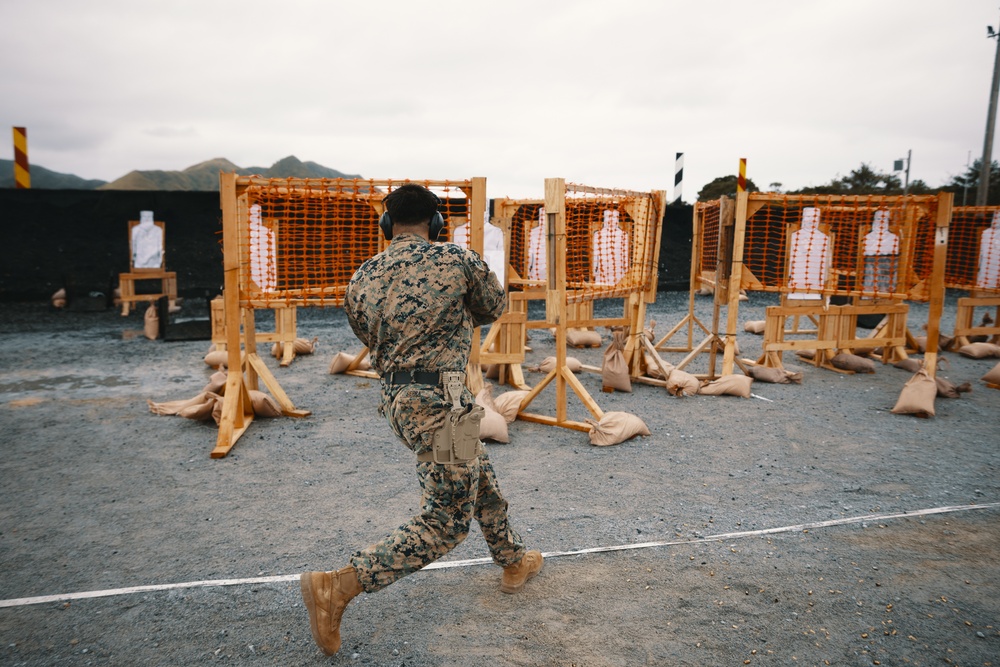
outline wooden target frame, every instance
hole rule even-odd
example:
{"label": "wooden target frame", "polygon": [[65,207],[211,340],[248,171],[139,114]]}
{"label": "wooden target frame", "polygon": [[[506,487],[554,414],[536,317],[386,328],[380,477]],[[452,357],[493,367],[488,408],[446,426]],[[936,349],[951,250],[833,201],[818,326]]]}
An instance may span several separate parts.
{"label": "wooden target frame", "polygon": [[[835,352],[881,347],[883,364],[906,358],[906,345],[912,338],[906,329],[907,299],[930,301],[924,366],[932,377],[935,371],[945,290],[944,277],[953,195],[945,192],[935,196],[885,196],[787,195],[743,192],[737,198],[732,277],[730,282],[729,307],[723,375],[732,372],[735,359],[735,332],[738,309],[738,288],[781,293],[782,305],[768,307],[762,354],[756,363],[781,368],[781,352],[808,349],[815,350],[814,364],[841,372],[829,363]],[[794,257],[789,229],[797,229],[780,211],[804,211],[811,206],[848,220],[840,229],[849,229],[859,215],[868,215],[881,210],[892,210],[899,239],[898,259],[891,265],[892,288],[860,287],[863,248],[859,230],[854,230],[855,236],[840,242],[849,263],[839,269],[836,260],[814,272],[822,277],[805,290],[818,296],[809,303],[788,298],[798,291],[791,283],[790,257]],[[807,316],[819,323],[814,338],[806,340],[786,340],[785,319],[794,316]],[[871,336],[859,339],[855,334],[858,315],[884,314],[886,323]],[[757,276],[749,265],[766,268],[765,256],[778,257],[776,270]],[[760,211],[764,217],[756,223],[758,228],[748,241],[748,222]],[[770,242],[762,243],[763,232],[777,225],[778,230]],[[830,296],[847,297],[848,305],[830,305],[827,301]],[[778,212],[772,221],[768,208]],[[830,247],[837,250],[831,238]]]}
{"label": "wooden target frame", "polygon": [[[567,329],[594,326],[622,326],[630,328],[625,354],[632,375],[641,374],[645,336],[643,332],[646,304],[656,301],[657,263],[666,195],[665,191],[639,192],[568,184],[561,178],[545,179],[545,195],[547,274],[545,282],[546,320],[537,324],[554,330],[556,351],[554,368],[522,398],[517,417],[526,421],[589,432],[591,424],[569,418],[567,399],[571,390],[595,419],[600,420],[604,412],[567,365]],[[597,284],[579,279],[579,271],[570,279],[567,211],[580,202],[596,211],[619,205],[633,224],[629,250],[631,260],[623,278],[613,284]],[[624,298],[623,315],[618,318],[573,319],[584,311],[578,307],[598,298]],[[555,415],[547,415],[526,410],[546,388],[553,383],[555,387]]]}
{"label": "wooden target frame", "polygon": [[[949,232],[948,255],[945,280],[946,287],[966,291],[968,296],[958,298],[952,347],[957,348],[970,343],[972,337],[986,337],[989,342],[1000,343],[1000,245],[997,241],[1000,236],[1000,206],[970,207],[954,207]],[[978,309],[986,309],[986,315],[992,312],[992,324],[976,317]],[[992,236],[990,247],[984,247],[987,232]]]}
{"label": "wooden target frame", "polygon": [[[255,308],[341,306],[351,277],[359,264],[388,245],[377,226],[384,198],[394,187],[413,182],[443,193],[442,212],[447,224],[457,207],[470,219],[470,242],[473,248],[483,249],[482,223],[486,202],[486,178],[456,180],[328,179],[273,179],[224,173],[220,174],[220,198],[223,221],[224,281],[223,302],[228,368],[218,435],[211,457],[224,458],[253,422],[254,416],[249,393],[263,384],[280,406],[283,416],[304,417],[311,413],[294,405],[258,353],[254,312]],[[482,387],[479,353],[479,329],[475,329],[466,382],[474,392]],[[366,348],[354,358],[350,368],[355,371],[368,352]],[[254,204],[265,203],[259,219],[252,217]],[[339,210],[354,211],[351,219],[337,219]],[[267,234],[265,244],[258,243],[265,232],[273,232],[273,239]]]}

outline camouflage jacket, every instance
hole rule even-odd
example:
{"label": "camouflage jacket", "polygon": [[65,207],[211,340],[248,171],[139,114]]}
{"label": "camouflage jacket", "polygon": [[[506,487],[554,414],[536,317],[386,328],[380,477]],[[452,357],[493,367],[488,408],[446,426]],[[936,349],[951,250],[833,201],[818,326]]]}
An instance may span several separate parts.
{"label": "camouflage jacket", "polygon": [[[474,327],[492,322],[502,314],[505,304],[505,294],[498,280],[476,253],[450,243],[433,244],[414,234],[403,234],[395,237],[385,251],[365,261],[354,274],[347,288],[344,307],[352,330],[369,349],[373,369],[383,377],[391,372],[404,370],[435,371],[466,371]],[[442,425],[448,406],[442,388],[416,384],[389,387],[383,383],[381,413],[387,417],[397,435],[418,453],[430,448],[430,436]],[[462,403],[471,402],[471,393],[466,390]]]}

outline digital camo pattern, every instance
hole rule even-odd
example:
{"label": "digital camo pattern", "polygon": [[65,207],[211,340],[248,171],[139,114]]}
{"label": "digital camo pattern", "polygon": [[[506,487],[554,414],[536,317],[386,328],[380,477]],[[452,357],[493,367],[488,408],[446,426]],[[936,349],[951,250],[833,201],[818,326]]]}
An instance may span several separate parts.
{"label": "digital camo pattern", "polygon": [[414,234],[403,234],[394,238],[387,249],[363,263],[352,278],[346,291],[344,307],[353,331],[370,350],[373,369],[381,375],[397,370],[465,371],[474,327],[492,322],[502,314],[505,304],[505,295],[496,277],[476,253],[450,243],[433,244]]}
{"label": "digital camo pattern", "polygon": [[[369,349],[373,368],[383,378],[390,372],[405,370],[438,371],[466,371],[474,327],[492,322],[503,313],[505,294],[496,277],[476,253],[450,243],[434,244],[416,235],[402,234],[395,237],[387,249],[363,263],[348,285],[344,306],[352,330]],[[380,413],[388,419],[396,435],[418,454],[430,450],[432,434],[443,424],[447,405],[442,388],[423,385],[388,387],[383,384]],[[470,404],[475,398],[467,390],[463,392],[462,405]]]}
{"label": "digital camo pattern", "polygon": [[362,588],[367,592],[374,592],[442,557],[466,538],[473,518],[478,522],[488,545],[494,562],[503,568],[517,563],[524,556],[525,548],[519,535],[509,526],[506,501],[501,494],[488,455],[484,452],[480,457],[465,464],[439,465],[428,462],[417,463],[417,474],[422,491],[422,511],[381,541],[354,554],[350,562],[356,568]]}
{"label": "digital camo pattern", "polygon": [[[495,275],[475,253],[453,244],[433,244],[415,234],[397,235],[386,250],[362,264],[348,285],[344,306],[352,330],[369,349],[373,368],[382,377],[393,371],[466,371],[474,327],[492,322],[504,312],[505,294]],[[521,537],[508,525],[507,504],[500,491],[486,452],[466,464],[440,465],[429,462],[415,463],[422,492],[421,512],[380,542],[354,554],[351,559],[364,590],[374,592],[442,557],[467,537],[472,518],[478,521],[495,562],[503,567],[519,562],[525,551]],[[442,426],[450,407],[442,387],[419,384],[388,386],[383,382],[380,412],[387,418],[394,433],[419,455],[431,449],[433,433]],[[466,388],[461,399],[464,406],[475,399]]]}

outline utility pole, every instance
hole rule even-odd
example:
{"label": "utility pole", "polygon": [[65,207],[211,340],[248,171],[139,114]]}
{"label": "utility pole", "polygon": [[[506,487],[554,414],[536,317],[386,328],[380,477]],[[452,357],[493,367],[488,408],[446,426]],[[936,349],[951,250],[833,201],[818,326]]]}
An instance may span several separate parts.
{"label": "utility pole", "polygon": [[995,32],[992,26],[987,26],[988,39],[997,39],[997,45],[991,86],[990,99],[980,174],[976,202],[976,206],[985,206],[987,202],[992,161],[991,156],[997,107],[998,88],[1000,88],[1000,33]]}

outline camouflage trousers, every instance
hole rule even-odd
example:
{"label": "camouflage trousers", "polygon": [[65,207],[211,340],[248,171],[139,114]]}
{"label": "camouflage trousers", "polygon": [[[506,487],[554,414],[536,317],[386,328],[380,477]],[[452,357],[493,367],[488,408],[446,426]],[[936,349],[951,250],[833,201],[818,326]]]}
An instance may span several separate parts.
{"label": "camouflage trousers", "polygon": [[366,592],[374,592],[413,572],[417,571],[448,553],[466,538],[473,518],[477,521],[486,540],[493,560],[498,566],[505,567],[519,562],[525,552],[523,540],[508,524],[507,503],[501,494],[488,456],[484,451],[479,457],[465,464],[441,465],[430,462],[417,462],[416,469],[422,493],[421,512],[377,543],[352,555],[350,562],[356,568],[361,586]]}

